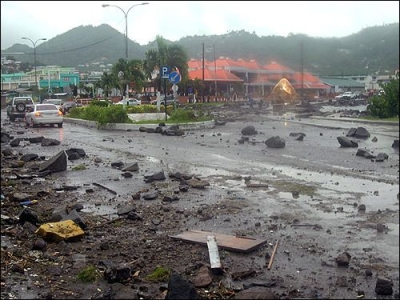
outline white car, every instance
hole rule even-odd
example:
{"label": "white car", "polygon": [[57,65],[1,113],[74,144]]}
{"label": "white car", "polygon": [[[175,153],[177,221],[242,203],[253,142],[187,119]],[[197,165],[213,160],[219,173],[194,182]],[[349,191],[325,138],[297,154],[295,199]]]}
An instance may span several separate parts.
{"label": "white car", "polygon": [[336,100],[347,99],[352,99],[356,98],[356,94],[352,93],[354,92],[348,91],[347,92],[343,92],[345,93],[339,95],[335,97]]}
{"label": "white car", "polygon": [[46,104],[50,103],[56,105],[59,110],[61,110],[62,104],[62,100],[60,99],[46,99],[42,102]]}
{"label": "white car", "polygon": [[58,128],[62,128],[64,119],[63,114],[57,107],[55,104],[47,103],[41,104],[36,104],[32,107],[27,109],[29,110],[25,115],[25,122],[27,126],[36,127],[40,125],[53,125],[57,124]]}
{"label": "white car", "polygon": [[130,99],[124,99],[114,104],[117,105],[124,105],[128,106],[141,105],[141,100],[132,98],[128,98]]}

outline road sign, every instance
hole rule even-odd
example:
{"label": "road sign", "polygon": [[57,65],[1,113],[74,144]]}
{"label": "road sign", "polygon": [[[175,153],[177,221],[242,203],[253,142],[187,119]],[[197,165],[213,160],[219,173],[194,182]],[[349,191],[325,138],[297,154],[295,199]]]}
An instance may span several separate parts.
{"label": "road sign", "polygon": [[179,91],[178,90],[178,86],[174,84],[172,87],[172,91],[175,92]]}
{"label": "road sign", "polygon": [[166,79],[168,79],[171,71],[171,67],[167,66],[161,66],[160,71],[161,78]]}
{"label": "road sign", "polygon": [[169,75],[169,79],[172,84],[176,84],[180,82],[181,78],[181,75],[177,72],[171,72]]}

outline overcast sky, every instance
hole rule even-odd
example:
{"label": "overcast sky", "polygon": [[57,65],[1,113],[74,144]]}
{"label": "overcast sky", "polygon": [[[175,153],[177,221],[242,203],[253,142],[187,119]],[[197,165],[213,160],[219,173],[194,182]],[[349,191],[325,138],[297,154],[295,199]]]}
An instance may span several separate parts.
{"label": "overcast sky", "polygon": [[[399,22],[399,1],[260,1],[148,1],[149,5],[137,5],[143,2],[134,1],[1,1],[1,49],[5,49],[16,43],[23,43],[32,47],[32,42],[20,38],[24,36],[34,41],[41,38],[50,39],[82,25],[98,26],[102,24],[108,24],[125,35],[125,13],[134,5],[127,15],[128,38],[144,46],[155,39],[158,34],[169,40],[176,41],[185,36],[198,35],[220,35],[233,31],[244,30],[251,33],[255,32],[259,36],[277,35],[286,37],[290,33],[300,33],[315,37],[341,37],[350,35],[368,27]],[[101,7],[107,3],[121,7]]]}

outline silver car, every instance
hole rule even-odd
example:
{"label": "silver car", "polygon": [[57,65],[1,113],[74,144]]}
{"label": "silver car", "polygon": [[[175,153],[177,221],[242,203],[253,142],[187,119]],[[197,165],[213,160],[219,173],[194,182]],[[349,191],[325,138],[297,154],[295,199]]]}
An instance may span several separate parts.
{"label": "silver car", "polygon": [[36,127],[40,125],[53,125],[57,124],[58,128],[62,128],[63,124],[63,113],[59,110],[55,104],[36,104],[32,107],[28,109],[28,111],[25,115],[25,122],[27,126]]}

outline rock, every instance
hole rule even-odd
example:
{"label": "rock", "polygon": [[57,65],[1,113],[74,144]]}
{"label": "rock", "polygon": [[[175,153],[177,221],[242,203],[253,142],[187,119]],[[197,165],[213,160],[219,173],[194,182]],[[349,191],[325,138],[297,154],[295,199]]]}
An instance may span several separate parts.
{"label": "rock", "polygon": [[340,266],[348,266],[350,261],[351,255],[347,252],[343,252],[343,253],[339,255],[336,259],[336,261],[339,267]]}
{"label": "rock", "polygon": [[135,172],[139,170],[139,167],[138,162],[134,162],[136,163],[131,164],[126,167],[121,170],[123,171],[130,171]]}
{"label": "rock", "polygon": [[399,140],[397,139],[395,139],[392,144],[393,149],[394,148],[397,148],[398,150],[399,146]]}
{"label": "rock", "polygon": [[266,287],[251,287],[251,288],[239,292],[235,295],[234,299],[279,299],[271,289]]}
{"label": "rock", "polygon": [[383,277],[378,277],[376,283],[375,290],[376,294],[381,295],[392,295],[393,293],[393,284],[391,280],[387,278]]}
{"label": "rock", "polygon": [[257,133],[257,132],[254,126],[251,125],[246,127],[241,130],[241,134],[247,136],[256,135]]}
{"label": "rock", "polygon": [[168,284],[168,291],[166,296],[165,299],[188,299],[186,300],[194,299],[198,299],[199,297],[193,284],[189,282],[181,276],[179,274],[173,273],[171,274]]}
{"label": "rock", "polygon": [[35,240],[32,247],[32,250],[36,250],[45,251],[47,247],[47,243],[41,238],[39,238]]}
{"label": "rock", "polygon": [[356,156],[359,156],[364,157],[369,159],[371,158],[375,158],[375,156],[368,151],[370,150],[358,148],[357,151]]}
{"label": "rock", "polygon": [[209,286],[212,282],[212,278],[208,268],[208,266],[202,266],[194,279],[193,283],[196,288],[200,288]]}
{"label": "rock", "polygon": [[375,159],[376,162],[381,162],[385,160],[386,159],[388,159],[388,155],[385,153],[378,153],[378,154]]}
{"label": "rock", "polygon": [[265,143],[266,144],[268,148],[284,148],[285,146],[285,140],[279,137],[280,136],[275,136],[266,140]]}
{"label": "rock", "polygon": [[339,136],[338,138],[337,136],[337,139],[339,143],[342,147],[350,147],[355,148],[353,147],[358,147],[358,143],[348,138],[343,136]]}
{"label": "rock", "polygon": [[25,161],[23,162],[33,161],[37,159],[38,159],[39,156],[36,154],[26,154],[22,156],[21,156],[20,160]]}
{"label": "rock", "polygon": [[41,146],[52,146],[59,145],[61,142],[59,140],[48,138],[44,138],[41,142]]}
{"label": "rock", "polygon": [[66,152],[62,150],[57,154],[46,161],[39,166],[39,172],[43,172],[47,171],[55,173],[56,172],[65,171],[67,168],[67,157]]}
{"label": "rock", "polygon": [[116,161],[111,163],[111,167],[119,169],[119,168],[123,167],[124,163],[123,162],[119,160],[120,161]]}

